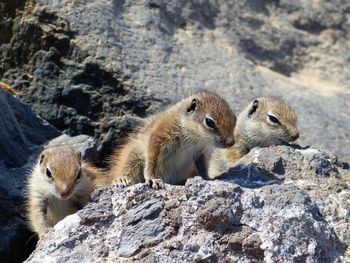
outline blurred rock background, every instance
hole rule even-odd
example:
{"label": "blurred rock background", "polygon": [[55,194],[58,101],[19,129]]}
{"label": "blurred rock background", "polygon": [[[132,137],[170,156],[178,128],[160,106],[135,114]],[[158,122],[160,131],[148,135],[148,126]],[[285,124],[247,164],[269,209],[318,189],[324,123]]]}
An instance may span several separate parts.
{"label": "blurred rock background", "polygon": [[70,135],[85,134],[97,138],[99,162],[111,152],[112,146],[121,143],[120,139],[138,123],[140,118],[159,110],[170,102],[199,89],[207,89],[217,92],[228,100],[233,110],[237,113],[254,97],[265,95],[279,96],[292,105],[298,114],[301,134],[300,144],[329,148],[344,161],[349,161],[350,121],[350,23],[349,18],[350,2],[346,0],[324,1],[245,0],[241,1],[180,1],[80,0],[76,1],[40,0],[5,0],[0,3],[0,79],[18,91],[31,91],[28,95],[21,98],[38,114],[58,129]]}

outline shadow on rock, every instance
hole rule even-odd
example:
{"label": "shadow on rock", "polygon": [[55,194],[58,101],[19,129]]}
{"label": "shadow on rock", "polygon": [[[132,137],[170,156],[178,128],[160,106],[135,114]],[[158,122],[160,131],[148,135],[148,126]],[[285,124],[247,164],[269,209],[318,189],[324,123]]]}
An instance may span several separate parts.
{"label": "shadow on rock", "polygon": [[276,176],[279,175],[284,175],[285,172],[282,163],[277,163],[275,169],[276,174],[261,168],[255,164],[252,163],[247,165],[241,164],[231,168],[225,173],[217,178],[229,182],[238,184],[242,187],[251,188],[258,188],[267,185],[278,184],[282,184],[284,180]]}

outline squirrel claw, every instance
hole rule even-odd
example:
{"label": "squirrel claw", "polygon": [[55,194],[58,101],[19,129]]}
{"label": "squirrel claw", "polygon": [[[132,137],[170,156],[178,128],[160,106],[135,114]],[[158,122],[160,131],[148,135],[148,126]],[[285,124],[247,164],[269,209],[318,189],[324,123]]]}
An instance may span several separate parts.
{"label": "squirrel claw", "polygon": [[128,177],[124,176],[122,177],[117,179],[116,181],[116,185],[119,187],[125,187],[130,185],[131,183],[130,179]]}
{"label": "squirrel claw", "polygon": [[162,180],[160,179],[146,179],[145,183],[149,186],[156,190],[163,188],[164,188],[164,184]]}

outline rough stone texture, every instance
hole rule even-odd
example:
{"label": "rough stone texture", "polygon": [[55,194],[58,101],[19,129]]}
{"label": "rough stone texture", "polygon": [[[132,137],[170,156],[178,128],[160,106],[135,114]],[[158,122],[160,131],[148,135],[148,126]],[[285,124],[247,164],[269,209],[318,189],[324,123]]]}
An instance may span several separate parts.
{"label": "rough stone texture", "polygon": [[[0,142],[0,212],[1,216],[0,223],[0,253],[1,261],[6,262],[19,262],[24,260],[35,247],[35,239],[31,238],[32,233],[26,229],[26,215],[24,201],[26,176],[25,175],[29,170],[26,164],[30,163],[32,155],[41,150],[41,145],[52,138],[57,136],[61,133],[50,125],[47,122],[33,114],[28,105],[25,105],[7,92],[0,90],[0,129],[1,133]],[[22,247],[20,253],[18,250],[18,244]]]}
{"label": "rough stone texture", "polygon": [[313,149],[303,149],[295,147],[277,146],[275,147],[254,149],[219,179],[214,181],[206,181],[198,177],[188,180],[185,186],[166,185],[165,189],[154,190],[142,184],[135,185],[127,188],[104,188],[94,192],[90,203],[83,209],[61,221],[45,235],[34,252],[26,262],[45,262],[49,260],[53,262],[350,262],[350,254],[346,251],[350,244],[349,202],[350,188],[349,190],[350,174],[348,165],[340,162],[330,153]]}
{"label": "rough stone texture", "polygon": [[[27,177],[34,162],[46,143],[57,136],[62,134],[47,122],[36,115],[32,112],[29,106],[24,104],[7,92],[0,90],[0,129],[1,133],[0,142],[0,215],[0,254],[1,262],[21,262],[26,259],[35,247],[37,240],[34,234],[28,230],[26,219],[26,211],[25,207],[26,197],[26,185]],[[96,156],[96,146],[91,143],[92,138],[87,136],[80,136],[76,138],[71,138],[66,135],[62,135],[48,144],[50,146],[59,142],[63,144],[68,143],[80,150],[86,158]]]}
{"label": "rough stone texture", "polygon": [[29,106],[24,104],[7,92],[5,92],[0,89],[0,109],[1,115],[0,128],[1,132],[0,143],[0,153],[2,162],[9,167],[17,167],[26,163],[30,155],[34,148],[55,137],[61,133],[42,119],[37,117],[31,110]]}
{"label": "rough stone texture", "polygon": [[281,0],[277,1],[248,0],[238,1],[210,0],[206,1],[116,0],[103,1],[99,0],[5,0],[0,3],[0,78],[16,89],[23,91],[33,89],[23,100],[31,105],[34,111],[59,129],[71,135],[84,134],[94,136],[97,140],[99,158],[104,158],[111,150],[111,146],[120,143],[120,139],[138,123],[140,118],[159,109],[173,99],[203,88],[218,92],[228,100],[234,111],[238,112],[254,97],[264,95],[281,96],[295,108],[300,120],[301,144],[329,148],[344,160],[349,162],[350,128],[350,54],[350,24],[349,20],[350,4],[348,0],[292,1]]}

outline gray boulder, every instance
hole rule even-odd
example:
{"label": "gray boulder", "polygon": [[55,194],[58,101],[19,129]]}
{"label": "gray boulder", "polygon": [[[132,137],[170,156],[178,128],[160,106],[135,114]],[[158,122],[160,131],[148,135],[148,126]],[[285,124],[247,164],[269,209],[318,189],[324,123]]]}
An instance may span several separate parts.
{"label": "gray boulder", "polygon": [[263,95],[273,95],[282,97],[295,108],[299,118],[301,136],[300,143],[329,148],[345,161],[349,161],[350,129],[350,96],[349,91],[350,66],[349,51],[350,25],[348,16],[350,5],[348,0],[323,1],[269,1],[255,0],[229,1],[143,0],[137,1],[63,0],[41,0],[35,1],[15,0],[5,0],[0,3],[0,55],[2,59],[0,66],[0,77],[14,88],[22,91],[31,90],[30,94],[22,98],[33,110],[60,130],[72,135],[85,134],[97,138],[99,159],[103,160],[128,132],[132,130],[141,118],[160,109],[169,102],[199,89],[216,91],[228,100],[233,110],[238,113],[252,98]]}
{"label": "gray boulder", "polygon": [[36,154],[42,149],[42,145],[51,139],[59,135],[59,131],[37,116],[31,111],[29,106],[24,104],[7,92],[0,90],[0,129],[1,133],[0,142],[0,211],[1,215],[0,226],[0,256],[2,262],[19,262],[24,260],[30,253],[34,249],[36,240],[32,233],[27,229],[25,205],[26,183],[26,175],[30,172],[30,168]]}
{"label": "gray boulder", "polygon": [[350,258],[349,250],[350,240],[348,219],[350,211],[348,200],[350,195],[349,185],[350,173],[346,164],[339,162],[335,156],[327,152],[314,149],[301,149],[284,146],[254,149],[219,179],[212,181],[206,181],[198,177],[188,180],[185,186],[166,185],[165,189],[153,190],[141,183],[127,188],[105,188],[94,192],[90,203],[83,209],[61,221],[45,235],[34,252],[26,262],[200,262],[349,262]]}

